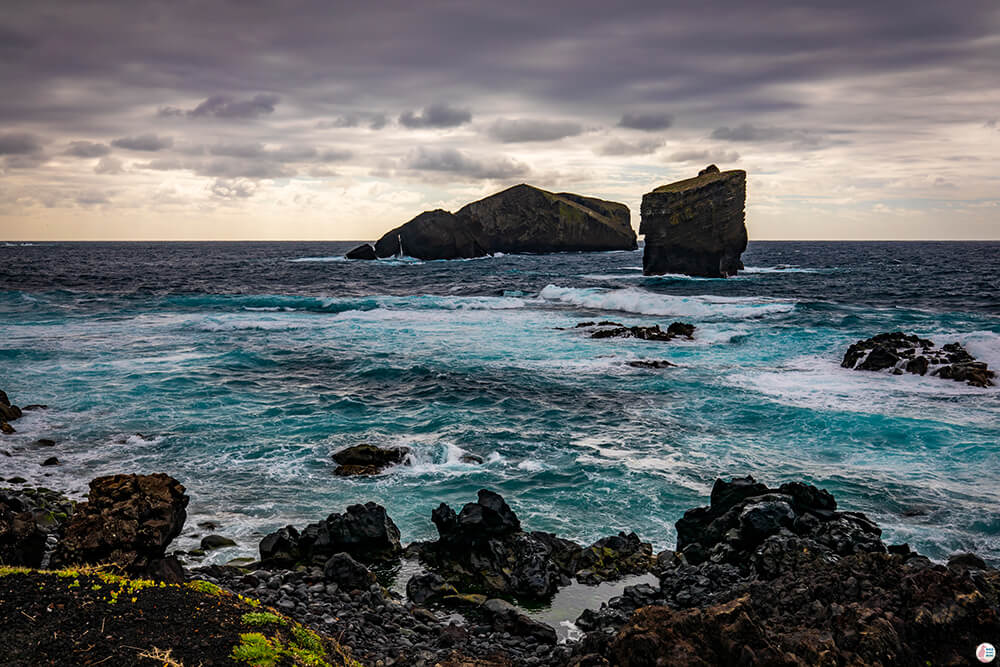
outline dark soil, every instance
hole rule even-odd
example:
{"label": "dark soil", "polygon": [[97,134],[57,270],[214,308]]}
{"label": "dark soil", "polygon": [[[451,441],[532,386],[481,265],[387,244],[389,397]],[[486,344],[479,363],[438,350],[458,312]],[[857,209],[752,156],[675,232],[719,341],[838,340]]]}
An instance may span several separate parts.
{"label": "dark soil", "polygon": [[[290,645],[292,622],[253,624],[243,621],[245,613],[272,611],[225,592],[193,589],[191,584],[154,586],[136,590],[129,581],[95,574],[70,575],[35,571],[0,571],[0,663],[7,666],[70,665],[165,665],[165,661],[141,656],[154,650],[169,651],[172,658],[186,667],[221,664],[236,665],[231,653],[241,642],[241,633],[259,633]],[[336,667],[351,664],[337,644],[329,638],[320,637],[327,664]],[[286,655],[277,663],[291,665],[296,662]]]}

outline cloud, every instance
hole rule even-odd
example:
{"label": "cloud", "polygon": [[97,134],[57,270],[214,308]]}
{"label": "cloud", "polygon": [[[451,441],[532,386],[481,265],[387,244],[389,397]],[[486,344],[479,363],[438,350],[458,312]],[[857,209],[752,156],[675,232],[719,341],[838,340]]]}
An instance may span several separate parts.
{"label": "cloud", "polygon": [[987,128],[996,129],[998,126],[998,119],[992,119],[987,121],[986,121],[984,125]]}
{"label": "cloud", "polygon": [[504,143],[552,141],[580,134],[585,130],[580,123],[568,121],[525,119],[499,119],[490,126],[487,132],[490,137]]}
{"label": "cloud", "polygon": [[8,133],[4,134],[0,134],[0,155],[28,155],[38,153],[42,150],[42,145],[40,139],[34,135],[27,133]]}
{"label": "cloud", "polygon": [[369,128],[375,130],[383,129],[389,121],[384,113],[374,113],[366,112],[364,113],[353,113],[341,115],[332,119],[319,121],[316,125],[317,129],[329,129],[352,128],[359,127],[363,122],[367,122]]}
{"label": "cloud", "polygon": [[765,127],[745,123],[735,127],[718,127],[711,134],[711,138],[735,142],[759,143],[776,142],[790,142],[803,147],[818,147],[826,141],[825,136],[815,131],[791,128]]}
{"label": "cloud", "polygon": [[256,193],[259,186],[256,182],[244,179],[216,179],[210,187],[210,192],[217,198],[234,200],[239,199],[245,199],[251,197]]}
{"label": "cloud", "polygon": [[94,169],[95,174],[110,175],[124,173],[123,165],[120,160],[110,156],[105,156],[100,159]]}
{"label": "cloud", "polygon": [[119,138],[111,141],[111,145],[115,147],[130,150],[148,152],[154,152],[169,148],[173,146],[173,139],[170,137],[162,137],[152,134],[145,134],[136,136]]}
{"label": "cloud", "polygon": [[206,149],[209,154],[215,156],[240,158],[252,160],[257,159],[273,162],[284,163],[313,162],[331,162],[347,160],[353,156],[353,151],[335,148],[319,150],[311,146],[285,146],[274,149],[269,149],[259,142],[249,143],[224,143],[211,146]]}
{"label": "cloud", "polygon": [[630,142],[617,139],[612,139],[595,150],[598,155],[613,156],[640,155],[652,154],[664,145],[665,141],[657,139]]}
{"label": "cloud", "polygon": [[273,113],[280,99],[276,94],[259,94],[249,99],[238,100],[226,95],[213,95],[185,114],[192,117],[210,117],[234,119],[250,119]]}
{"label": "cloud", "polygon": [[717,150],[691,150],[676,152],[671,155],[669,159],[674,162],[681,162],[705,164],[718,163],[729,163],[738,161],[741,157],[737,152],[715,149]]}
{"label": "cloud", "polygon": [[111,152],[111,148],[106,144],[87,141],[72,141],[64,154],[82,158],[92,158],[101,157],[107,155]]}
{"label": "cloud", "polygon": [[318,153],[317,159],[321,162],[336,162],[345,161],[351,159],[354,155],[353,151],[346,149],[326,149]]}
{"label": "cloud", "polygon": [[665,113],[624,113],[618,124],[619,127],[648,131],[654,131],[666,129],[672,126],[674,119],[673,115]]}
{"label": "cloud", "polygon": [[104,193],[96,191],[85,191],[87,192],[82,192],[76,196],[75,200],[80,206],[87,207],[110,204],[111,202],[110,198]]}
{"label": "cloud", "polygon": [[409,110],[400,115],[399,122],[404,126],[410,128],[448,128],[460,126],[471,121],[472,115],[470,110],[452,107],[446,104],[434,104],[423,109],[419,115]]}
{"label": "cloud", "polygon": [[444,172],[459,174],[478,180],[506,179],[526,175],[530,170],[526,165],[506,156],[499,156],[480,158],[472,157],[461,151],[452,148],[436,149],[420,147],[410,153],[404,164],[410,169],[421,171]]}

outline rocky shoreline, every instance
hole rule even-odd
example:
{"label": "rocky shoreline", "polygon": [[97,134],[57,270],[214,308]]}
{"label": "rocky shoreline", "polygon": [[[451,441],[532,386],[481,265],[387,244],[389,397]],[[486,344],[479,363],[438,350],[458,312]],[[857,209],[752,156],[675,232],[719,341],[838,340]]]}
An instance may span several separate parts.
{"label": "rocky shoreline", "polygon": [[[666,655],[670,664],[921,664],[929,655],[935,664],[965,664],[977,643],[1000,633],[1000,573],[972,554],[956,554],[943,566],[911,551],[907,545],[885,545],[877,525],[861,513],[839,510],[832,494],[807,484],[791,481],[773,489],[749,477],[715,481],[709,506],[691,509],[677,521],[677,548],[656,553],[635,534],[615,534],[586,547],[547,532],[527,531],[501,496],[484,489],[458,512],[443,503],[429,517],[440,533],[438,540],[401,546],[396,525],[379,504],[354,505],[300,529],[288,526],[262,539],[259,562],[185,569],[166,549],[183,527],[188,498],[182,485],[166,475],[114,475],[93,480],[88,501],[74,505],[53,491],[0,489],[0,561],[12,567],[111,565],[127,576],[171,582],[200,581],[260,603],[326,638],[333,637],[356,659],[367,665],[651,665]],[[531,618],[515,602],[546,600],[565,585],[605,582],[640,573],[653,573],[660,583],[628,586],[599,609],[585,610],[575,623],[584,634],[580,641],[558,642],[554,628]],[[408,577],[405,597],[387,587],[405,564]]]}

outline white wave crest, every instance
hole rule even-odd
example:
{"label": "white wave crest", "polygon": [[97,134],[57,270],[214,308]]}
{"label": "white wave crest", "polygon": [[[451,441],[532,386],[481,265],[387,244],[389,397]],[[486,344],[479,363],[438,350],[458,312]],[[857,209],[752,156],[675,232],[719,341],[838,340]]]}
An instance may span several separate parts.
{"label": "white wave crest", "polygon": [[751,319],[788,313],[794,310],[796,303],[760,297],[729,297],[708,295],[685,296],[658,294],[641,289],[631,288],[611,290],[592,288],[568,288],[549,285],[539,293],[542,299],[552,302],[598,310],[620,311],[648,315],[688,317],[704,320]]}

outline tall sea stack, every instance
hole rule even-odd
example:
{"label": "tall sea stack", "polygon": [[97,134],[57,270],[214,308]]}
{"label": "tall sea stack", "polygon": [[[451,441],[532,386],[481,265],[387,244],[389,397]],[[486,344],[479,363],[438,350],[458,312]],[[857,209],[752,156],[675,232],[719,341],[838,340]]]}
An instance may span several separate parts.
{"label": "tall sea stack", "polygon": [[742,170],[721,171],[711,164],[696,177],[662,186],[643,196],[641,207],[641,221],[639,233],[645,235],[643,270],[645,275],[677,273],[703,277],[727,277],[735,275],[743,266],[739,256],[746,250],[748,238],[744,220],[746,189],[746,172]]}

